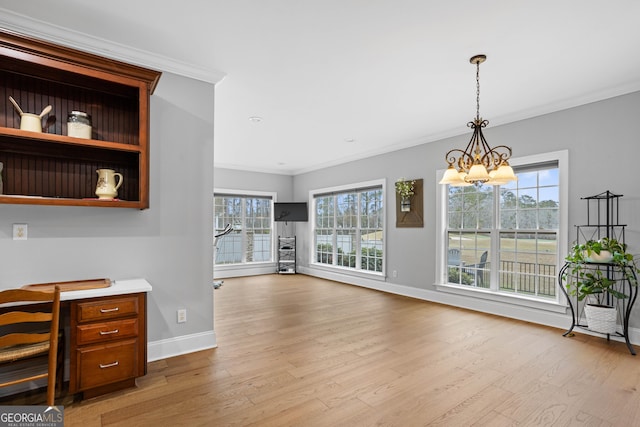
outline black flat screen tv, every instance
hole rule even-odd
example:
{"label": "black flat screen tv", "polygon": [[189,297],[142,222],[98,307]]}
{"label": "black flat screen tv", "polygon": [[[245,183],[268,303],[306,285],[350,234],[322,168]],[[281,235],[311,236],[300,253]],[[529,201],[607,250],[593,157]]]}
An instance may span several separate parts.
{"label": "black flat screen tv", "polygon": [[293,222],[304,222],[308,221],[308,217],[307,202],[274,202],[274,220],[284,222],[292,221]]}

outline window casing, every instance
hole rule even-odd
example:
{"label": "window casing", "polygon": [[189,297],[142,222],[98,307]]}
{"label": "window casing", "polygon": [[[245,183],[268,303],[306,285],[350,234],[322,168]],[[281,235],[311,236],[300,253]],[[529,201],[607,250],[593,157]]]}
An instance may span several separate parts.
{"label": "window casing", "polygon": [[335,267],[357,271],[384,275],[384,231],[385,215],[383,182],[377,181],[333,189],[325,189],[312,192],[313,235],[314,241],[312,257],[312,264]]}
{"label": "window casing", "polygon": [[273,262],[273,199],[272,195],[245,194],[217,192],[214,196],[214,234],[219,233],[228,224],[232,224],[232,232],[218,239],[215,250],[215,265],[243,264],[250,263]]}
{"label": "window casing", "polygon": [[566,248],[566,182],[567,152],[563,151],[520,159],[512,162],[518,181],[497,187],[484,185],[479,188],[442,186],[440,218],[442,233],[438,243],[441,251],[438,283],[491,295],[509,296],[559,304],[564,302],[557,288],[557,272]]}

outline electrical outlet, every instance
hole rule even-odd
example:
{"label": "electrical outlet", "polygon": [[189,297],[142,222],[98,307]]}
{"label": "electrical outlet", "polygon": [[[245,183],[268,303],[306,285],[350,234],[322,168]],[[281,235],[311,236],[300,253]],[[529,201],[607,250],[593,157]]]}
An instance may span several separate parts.
{"label": "electrical outlet", "polygon": [[187,310],[185,309],[178,309],[177,312],[177,323],[183,323],[187,322]]}
{"label": "electrical outlet", "polygon": [[13,240],[27,240],[28,232],[28,228],[27,224],[13,224]]}
{"label": "electrical outlet", "polygon": [[397,270],[393,270],[392,275],[395,279],[397,276]]}

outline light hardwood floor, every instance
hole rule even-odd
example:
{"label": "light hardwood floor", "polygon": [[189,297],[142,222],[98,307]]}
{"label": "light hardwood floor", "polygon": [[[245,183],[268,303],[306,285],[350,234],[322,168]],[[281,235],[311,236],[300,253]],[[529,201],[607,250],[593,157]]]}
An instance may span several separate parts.
{"label": "light hardwood floor", "polygon": [[215,328],[219,348],[150,363],[148,375],[139,380],[137,388],[73,404],[65,408],[66,426],[467,426],[570,426],[640,426],[640,358],[631,356],[624,344],[581,334],[565,339],[559,330],[299,275],[258,277],[229,279],[215,293]]}

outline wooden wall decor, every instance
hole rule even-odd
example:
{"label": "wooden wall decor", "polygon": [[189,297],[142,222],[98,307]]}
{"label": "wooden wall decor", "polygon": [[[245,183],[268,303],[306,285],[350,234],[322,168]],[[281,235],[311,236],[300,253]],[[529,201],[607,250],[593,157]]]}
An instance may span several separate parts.
{"label": "wooden wall decor", "polygon": [[423,227],[424,225],[423,215],[424,209],[423,186],[423,179],[415,179],[414,190],[414,195],[410,197],[410,210],[405,212],[401,211],[401,197],[396,191],[396,227],[400,228],[419,227]]}

